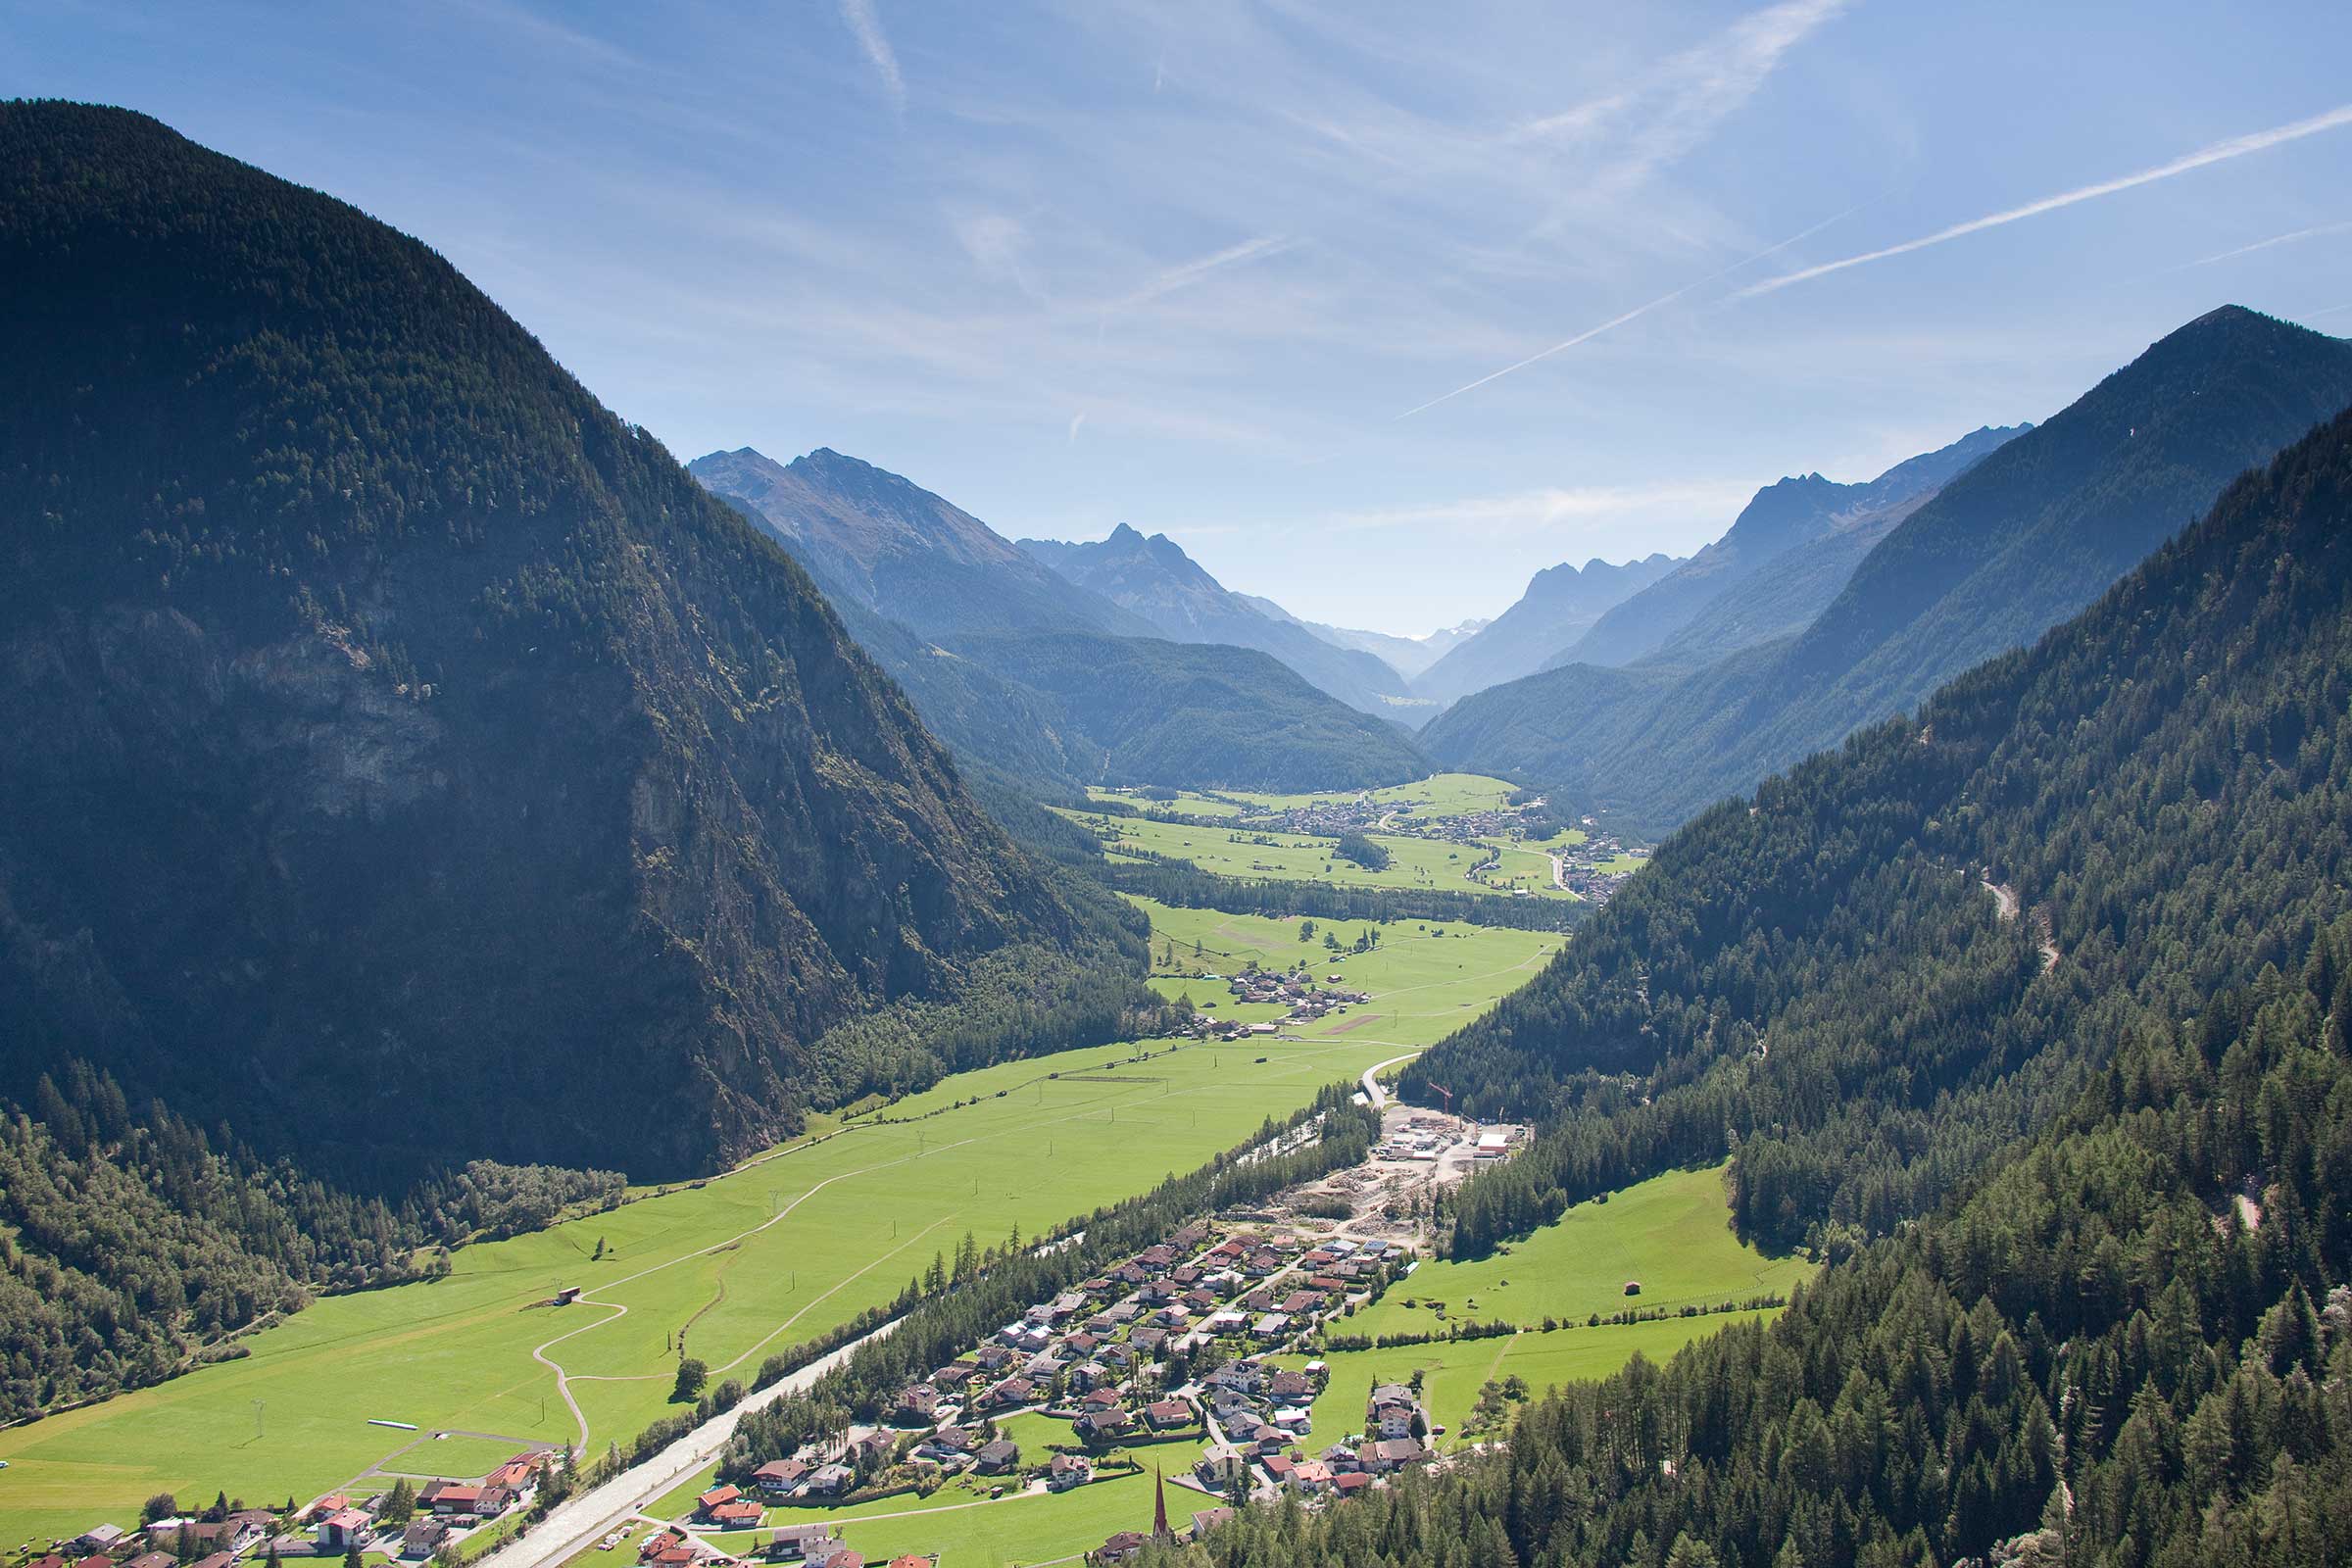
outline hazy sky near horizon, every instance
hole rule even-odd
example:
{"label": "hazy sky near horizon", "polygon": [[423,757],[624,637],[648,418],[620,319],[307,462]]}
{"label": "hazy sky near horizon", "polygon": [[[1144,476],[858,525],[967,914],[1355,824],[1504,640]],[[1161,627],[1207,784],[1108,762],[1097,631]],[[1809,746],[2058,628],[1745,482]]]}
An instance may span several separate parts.
{"label": "hazy sky near horizon", "polygon": [[1857,480],[1981,424],[2043,418],[2174,326],[2226,301],[2352,333],[2352,14],[2333,4],[2082,3],[1429,4],[1097,0],[956,7],[874,0],[614,5],[525,0],[281,5],[21,0],[0,12],[0,94],[110,101],[151,113],[197,140],[342,197],[434,245],[529,327],[607,403],[686,457],[748,444],[781,458],[826,445],[906,474],[1013,536],[1100,537],[1120,521],[1172,535],[1222,580],[1313,618],[1412,634],[1505,608],[1543,565],[1694,549],[1722,531],[1753,489],[1790,471]]}

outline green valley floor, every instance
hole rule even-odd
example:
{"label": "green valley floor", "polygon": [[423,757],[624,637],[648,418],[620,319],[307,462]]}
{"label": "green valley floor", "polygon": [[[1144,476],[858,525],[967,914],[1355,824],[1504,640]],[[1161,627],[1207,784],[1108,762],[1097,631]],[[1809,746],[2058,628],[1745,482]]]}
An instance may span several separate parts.
{"label": "green valley floor", "polygon": [[[1039,1233],[1193,1167],[1310,1100],[1319,1088],[1434,1042],[1529,978],[1561,940],[1556,934],[1406,924],[1389,929],[1379,950],[1345,960],[1350,985],[1374,993],[1373,1004],[1298,1031],[1298,1040],[1097,1048],[957,1075],[921,1094],[718,1177],[520,1238],[459,1250],[446,1279],[328,1298],[241,1343],[250,1354],[85,1408],[0,1433],[0,1545],[75,1533],[105,1518],[130,1524],[149,1494],[228,1493],[258,1502],[309,1497],[361,1477],[416,1434],[368,1423],[382,1420],[598,1450],[666,1413],[679,1332],[716,1379],[751,1376],[764,1358],[883,1303],[968,1232],[986,1242]],[[1305,952],[1285,922],[1151,907],[1172,938]],[[542,1305],[570,1286],[589,1298],[568,1306]]]}

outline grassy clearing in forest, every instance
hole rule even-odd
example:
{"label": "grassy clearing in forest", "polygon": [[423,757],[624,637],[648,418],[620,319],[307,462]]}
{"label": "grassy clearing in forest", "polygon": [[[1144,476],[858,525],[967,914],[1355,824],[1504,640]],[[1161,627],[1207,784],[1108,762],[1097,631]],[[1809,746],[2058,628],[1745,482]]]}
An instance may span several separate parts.
{"label": "grassy clearing in forest", "polygon": [[[1442,1332],[1447,1321],[1506,1321],[1523,1328],[1536,1327],[1545,1318],[1575,1323],[1631,1308],[1709,1307],[1765,1295],[1784,1296],[1815,1271],[1800,1257],[1770,1257],[1740,1241],[1730,1227],[1723,1167],[1667,1173],[1569,1209],[1561,1219],[1485,1258],[1466,1262],[1425,1262],[1374,1303],[1343,1321],[1345,1334],[1380,1335]],[[1640,1281],[1640,1296],[1625,1295],[1628,1281]]]}
{"label": "grassy clearing in forest", "polygon": [[1447,1430],[1430,1441],[1443,1449],[1454,1446],[1484,1382],[1519,1375],[1536,1395],[1560,1384],[1608,1376],[1623,1368],[1637,1351],[1654,1361],[1665,1361],[1687,1345],[1736,1323],[1775,1315],[1769,1310],[1588,1328],[1582,1327],[1369,1350],[1335,1352],[1327,1356],[1330,1378],[1311,1409],[1313,1450],[1362,1431],[1366,1396],[1376,1383],[1409,1383],[1415,1370],[1423,1374],[1422,1396],[1434,1423]]}

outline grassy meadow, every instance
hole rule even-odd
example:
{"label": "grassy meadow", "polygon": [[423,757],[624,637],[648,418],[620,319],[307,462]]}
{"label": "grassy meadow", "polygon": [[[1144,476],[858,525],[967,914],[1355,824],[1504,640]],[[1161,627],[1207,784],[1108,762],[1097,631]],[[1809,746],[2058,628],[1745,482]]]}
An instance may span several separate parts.
{"label": "grassy meadow", "polygon": [[1623,1367],[1637,1351],[1654,1361],[1665,1361],[1687,1345],[1738,1322],[1775,1315],[1769,1310],[1588,1328],[1582,1326],[1479,1339],[1329,1354],[1329,1381],[1311,1408],[1312,1435],[1307,1444],[1310,1453],[1363,1430],[1364,1405],[1370,1389],[1381,1382],[1409,1383],[1416,1370],[1423,1375],[1422,1393],[1433,1423],[1447,1430],[1430,1441],[1441,1449],[1455,1446],[1483,1383],[1517,1374],[1538,1394],[1558,1384],[1609,1376]]}
{"label": "grassy meadow", "polygon": [[1411,806],[1423,819],[1446,817],[1502,807],[1516,787],[1500,778],[1463,773],[1441,773],[1415,782],[1365,791],[1331,791],[1280,794],[1240,791],[1176,791],[1174,801],[1152,801],[1129,791],[1100,787],[1089,788],[1089,799],[1123,802],[1144,810],[1164,809],[1182,814],[1206,817],[1236,815],[1246,810],[1277,811],[1368,799],[1383,806]]}
{"label": "grassy meadow", "polygon": [[[1741,1243],[1731,1229],[1721,1167],[1668,1173],[1569,1209],[1560,1220],[1486,1258],[1465,1262],[1425,1262],[1373,1303],[1345,1320],[1344,1333],[1373,1335],[1438,1332],[1446,1321],[1506,1321],[1522,1328],[1536,1327],[1545,1318],[1580,1323],[1593,1313],[1607,1315],[1629,1307],[1676,1309],[1686,1305],[1711,1306],[1764,1295],[1784,1295],[1810,1276],[1815,1267],[1798,1257],[1772,1258]],[[1639,1297],[1626,1297],[1623,1286],[1635,1279],[1642,1285]],[[1447,1317],[1441,1319],[1432,1303],[1444,1303]]]}
{"label": "grassy meadow", "polygon": [[[1203,871],[1236,878],[1322,882],[1339,887],[1411,889],[1505,895],[1518,886],[1541,898],[1570,899],[1574,896],[1554,887],[1549,859],[1543,854],[1503,844],[1464,844],[1388,834],[1367,835],[1391,855],[1389,866],[1368,869],[1336,856],[1334,838],[1211,827],[1064,809],[1064,815],[1105,836],[1106,851],[1114,857],[1127,848],[1190,861]],[[1469,870],[1486,858],[1489,846],[1504,851],[1504,864],[1487,880],[1471,880]]]}
{"label": "grassy meadow", "polygon": [[1445,817],[1502,808],[1518,786],[1500,778],[1465,773],[1441,773],[1418,781],[1362,792],[1322,792],[1272,794],[1236,791],[1220,792],[1227,798],[1263,809],[1284,810],[1359,798],[1358,793],[1383,806],[1411,805],[1423,817]]}
{"label": "grassy meadow", "polygon": [[[1190,1168],[1311,1099],[1317,1088],[1441,1037],[1527,979],[1561,940],[1554,934],[1446,926],[1428,936],[1409,923],[1387,929],[1379,952],[1348,957],[1341,970],[1378,1001],[1301,1031],[1300,1041],[1190,1044],[1133,1062],[1134,1048],[1098,1048],[962,1073],[887,1108],[891,1124],[863,1117],[715,1178],[519,1238],[459,1250],[450,1277],[325,1299],[242,1343],[249,1355],[0,1434],[0,1546],[77,1532],[104,1518],[130,1524],[148,1494],[229,1493],[256,1501],[311,1496],[357,1478],[416,1438],[368,1418],[555,1444],[626,1438],[666,1410],[678,1331],[717,1378],[751,1375],[762,1359],[886,1300],[967,1230],[985,1241],[1036,1233]],[[1293,922],[1147,906],[1183,952],[1311,954],[1320,973],[1332,956],[1298,941]],[[566,1371],[583,1419],[575,1420],[536,1348]],[[539,1305],[565,1285],[586,1285],[594,1300],[564,1307]]]}

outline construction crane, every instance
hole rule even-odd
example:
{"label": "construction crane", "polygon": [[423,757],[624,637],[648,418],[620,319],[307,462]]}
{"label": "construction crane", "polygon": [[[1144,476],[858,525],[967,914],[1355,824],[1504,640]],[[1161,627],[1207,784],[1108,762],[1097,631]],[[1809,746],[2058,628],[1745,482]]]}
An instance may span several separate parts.
{"label": "construction crane", "polygon": [[1450,1115],[1450,1108],[1453,1093],[1446,1087],[1439,1084],[1433,1080],[1424,1080],[1428,1088],[1444,1097],[1446,1113]]}

